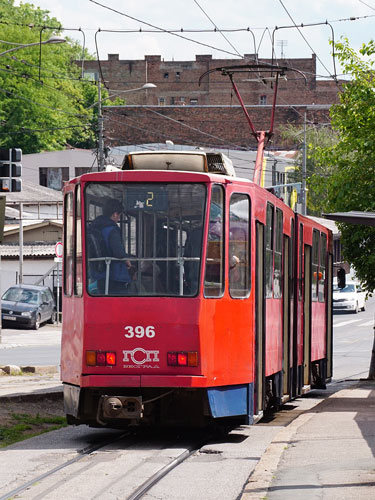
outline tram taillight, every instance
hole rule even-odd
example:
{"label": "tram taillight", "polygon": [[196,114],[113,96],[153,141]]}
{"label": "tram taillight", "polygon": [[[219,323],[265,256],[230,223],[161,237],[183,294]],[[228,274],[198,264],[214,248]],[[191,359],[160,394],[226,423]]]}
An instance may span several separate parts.
{"label": "tram taillight", "polygon": [[116,353],[114,352],[91,351],[86,351],[86,362],[87,366],[112,366],[116,365]]}
{"label": "tram taillight", "polygon": [[198,366],[198,352],[167,352],[167,364],[170,366],[185,366],[194,367]]}

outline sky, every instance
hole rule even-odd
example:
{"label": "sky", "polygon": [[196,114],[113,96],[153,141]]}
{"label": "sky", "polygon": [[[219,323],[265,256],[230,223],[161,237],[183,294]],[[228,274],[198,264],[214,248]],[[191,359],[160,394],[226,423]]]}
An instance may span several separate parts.
{"label": "sky", "polygon": [[[166,61],[185,61],[194,60],[196,54],[212,54],[214,58],[228,58],[241,60],[241,56],[257,52],[260,57],[272,58],[272,36],[274,36],[274,48],[277,58],[310,58],[312,53],[317,54],[317,74],[324,79],[335,73],[329,41],[332,37],[330,25],[306,26],[310,24],[330,22],[335,40],[339,40],[341,36],[347,37],[352,48],[357,49],[373,37],[375,24],[375,0],[265,0],[261,2],[253,0],[60,0],[28,0],[36,6],[50,11],[50,15],[57,18],[67,30],[63,34],[83,42],[82,32],[76,31],[79,27],[84,33],[86,46],[89,52],[96,55],[95,40],[96,36],[100,59],[106,60],[109,53],[119,55],[121,59],[144,59],[144,55],[160,55]],[[181,30],[177,36],[160,31],[151,33],[146,30],[157,29],[166,30]],[[135,30],[135,33],[110,33],[104,30]],[[192,33],[187,30],[209,30],[209,32]],[[233,29],[245,31],[230,32],[224,31]],[[299,30],[293,26],[302,24]],[[98,5],[108,6],[113,11]],[[21,1],[15,0],[16,6]],[[153,28],[144,23],[149,23]]]}

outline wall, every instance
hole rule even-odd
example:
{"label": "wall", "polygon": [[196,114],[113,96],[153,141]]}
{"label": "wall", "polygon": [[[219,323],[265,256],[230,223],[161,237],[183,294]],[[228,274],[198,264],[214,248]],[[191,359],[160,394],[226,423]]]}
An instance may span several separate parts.
{"label": "wall", "polygon": [[[32,259],[24,259],[23,266],[24,283],[29,284],[34,284],[37,279],[49,271],[54,264],[54,260],[53,257],[38,260]],[[2,257],[0,267],[1,281],[0,285],[1,295],[11,286],[16,284],[19,273],[19,261],[14,259],[7,259]],[[52,278],[47,278],[44,284],[52,289]]]}
{"label": "wall", "polygon": [[[256,149],[257,143],[251,132],[242,109],[238,106],[133,106],[124,106],[120,107],[104,107],[104,117],[106,144],[113,146],[131,144],[158,143],[170,140],[179,144],[198,145],[210,147],[227,147],[232,149],[245,148]],[[328,109],[308,109],[304,106],[298,106],[292,107],[279,105],[276,109],[274,136],[269,146],[273,149],[293,149],[294,145],[282,138],[280,132],[287,123],[302,126],[304,121],[304,113],[307,109],[307,122],[329,122]],[[248,111],[257,130],[268,130],[270,126],[271,112],[271,106],[248,106]]]}

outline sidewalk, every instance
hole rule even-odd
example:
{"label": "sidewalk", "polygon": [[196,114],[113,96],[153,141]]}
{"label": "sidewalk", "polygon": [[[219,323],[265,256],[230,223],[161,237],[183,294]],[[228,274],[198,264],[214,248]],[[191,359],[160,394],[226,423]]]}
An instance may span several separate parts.
{"label": "sidewalk", "polygon": [[[332,394],[312,409],[302,414],[277,434],[257,465],[246,486],[241,500],[258,500],[262,499],[273,500],[371,500],[375,499],[375,381],[362,380]],[[332,386],[328,386],[328,390],[332,390]]]}
{"label": "sidewalk", "polygon": [[16,398],[29,399],[44,397],[47,394],[55,394],[58,398],[60,392],[62,397],[63,386],[60,380],[60,374],[57,367],[44,367],[35,367],[36,373],[12,376],[13,375],[4,375],[0,376],[0,405],[2,400]]}

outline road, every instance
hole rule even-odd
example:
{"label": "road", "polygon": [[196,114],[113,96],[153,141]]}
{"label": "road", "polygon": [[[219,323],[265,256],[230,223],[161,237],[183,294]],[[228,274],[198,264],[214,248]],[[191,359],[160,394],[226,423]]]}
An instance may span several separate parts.
{"label": "road", "polygon": [[334,380],[367,378],[369,369],[374,335],[374,325],[375,297],[371,297],[366,304],[366,311],[355,314],[349,313],[335,313],[333,317],[334,332],[333,333],[334,344],[333,349],[333,366]]}
{"label": "road", "polygon": [[49,365],[60,365],[61,326],[47,325],[43,325],[39,330],[11,329],[2,329],[1,333],[0,352],[0,365],[9,365],[9,364],[21,366],[36,365],[40,365],[44,366]]}

